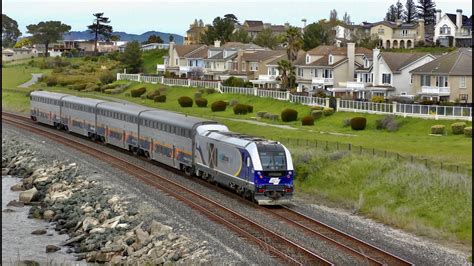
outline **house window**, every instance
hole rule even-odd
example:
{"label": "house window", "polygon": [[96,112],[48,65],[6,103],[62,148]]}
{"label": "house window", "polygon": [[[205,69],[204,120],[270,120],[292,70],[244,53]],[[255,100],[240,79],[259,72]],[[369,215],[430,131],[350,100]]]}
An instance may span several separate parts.
{"label": "house window", "polygon": [[410,84],[414,83],[413,82],[413,75],[410,75]]}
{"label": "house window", "polygon": [[306,55],[306,64],[309,64],[310,62],[310,56],[308,55]]}
{"label": "house window", "polygon": [[332,78],[332,70],[330,69],[324,69],[323,72],[323,78]]}
{"label": "house window", "polygon": [[331,55],[329,55],[329,64],[333,64],[333,56]]}
{"label": "house window", "polygon": [[440,34],[443,35],[449,35],[451,34],[451,30],[450,27],[449,27],[445,24],[441,27],[440,28]]}
{"label": "house window", "polygon": [[379,28],[378,30],[378,34],[380,35],[384,35],[384,29],[383,28]]}
{"label": "house window", "polygon": [[250,66],[250,71],[258,71],[258,63],[251,63]]}
{"label": "house window", "polygon": [[369,61],[366,57],[364,60],[364,68],[368,68],[369,66]]}
{"label": "house window", "polygon": [[402,32],[402,36],[407,36],[408,34],[408,30],[407,29],[403,29]]}
{"label": "house window", "polygon": [[301,77],[303,76],[303,69],[302,68],[298,68],[298,76]]}
{"label": "house window", "polygon": [[391,84],[391,74],[389,74],[383,73],[382,76],[382,83],[385,84]]}
{"label": "house window", "polygon": [[468,99],[468,94],[459,94],[459,99],[463,101],[467,101]]}
{"label": "house window", "polygon": [[448,80],[447,76],[437,76],[436,81],[436,87],[448,87]]}
{"label": "house window", "polygon": [[423,86],[430,86],[430,76],[426,75],[421,75],[420,78],[420,85]]}
{"label": "house window", "polygon": [[461,76],[460,78],[459,85],[460,88],[466,88],[465,76]]}
{"label": "house window", "polygon": [[179,63],[178,64],[178,59],[175,59],[175,64],[178,65]]}

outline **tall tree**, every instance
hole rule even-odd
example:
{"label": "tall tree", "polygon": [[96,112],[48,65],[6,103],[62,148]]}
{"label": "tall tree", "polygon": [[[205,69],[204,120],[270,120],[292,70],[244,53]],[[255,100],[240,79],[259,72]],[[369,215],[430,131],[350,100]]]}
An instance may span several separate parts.
{"label": "tall tree", "polygon": [[435,23],[435,8],[436,6],[433,0],[418,0],[417,11],[417,17],[420,18],[424,19],[425,26],[426,25],[434,25]]}
{"label": "tall tree", "polygon": [[406,23],[411,23],[416,19],[417,13],[416,6],[413,0],[407,0],[405,6],[404,19]]}
{"label": "tall tree", "polygon": [[213,21],[212,25],[209,25],[204,33],[202,34],[201,39],[202,42],[209,45],[213,44],[215,40],[220,40],[222,44],[226,42],[230,41],[230,37],[234,29],[234,21],[232,17],[228,16],[227,18],[216,17]]}
{"label": "tall tree", "polygon": [[395,22],[397,15],[396,9],[395,5],[392,4],[389,8],[386,14],[385,19],[387,21]]}
{"label": "tall tree", "polygon": [[16,42],[18,37],[22,35],[18,28],[18,24],[17,21],[16,21],[4,14],[2,14],[2,46],[7,47],[12,47]]}
{"label": "tall tree", "polygon": [[112,26],[108,25],[107,24],[111,22],[108,17],[104,17],[103,14],[105,13],[97,13],[93,14],[94,18],[95,16],[94,23],[88,26],[88,28],[90,32],[94,33],[94,54],[95,52],[96,56],[98,51],[97,46],[99,36],[103,36],[104,38],[109,39],[113,30]]}
{"label": "tall tree", "polygon": [[286,60],[282,60],[277,63],[277,68],[279,72],[280,76],[281,84],[283,88],[289,88],[291,89],[296,79],[295,76],[295,68],[291,63]]}
{"label": "tall tree", "polygon": [[338,20],[338,14],[336,9],[334,9],[330,11],[330,14],[329,19],[332,23],[333,22]]}
{"label": "tall tree", "polygon": [[259,32],[255,38],[255,39],[254,43],[260,46],[265,47],[272,49],[273,49],[278,45],[278,41],[276,36],[273,33],[272,29],[270,28],[266,28]]}
{"label": "tall tree", "polygon": [[138,41],[133,41],[128,43],[127,44],[124,51],[124,52],[121,56],[120,60],[123,66],[124,67],[131,73],[138,73],[142,70],[143,64],[142,54],[141,47]]}
{"label": "tall tree", "polygon": [[246,32],[245,28],[240,28],[232,33],[230,37],[230,41],[236,42],[247,43],[251,42],[252,39],[251,38],[247,31]]}
{"label": "tall tree", "polygon": [[403,5],[400,1],[401,0],[398,0],[395,6],[395,9],[396,19],[403,19],[404,10],[404,6]]}
{"label": "tall tree", "polygon": [[291,64],[296,59],[298,52],[302,47],[303,45],[303,41],[301,32],[298,28],[291,26],[287,29],[286,34],[286,41],[285,39],[288,58]]}
{"label": "tall tree", "polygon": [[323,20],[317,23],[313,23],[307,26],[305,29],[303,37],[303,48],[306,52],[307,51],[316,47],[323,44],[327,44],[328,42],[329,35],[326,29],[327,28],[322,25],[326,22]]}
{"label": "tall tree", "polygon": [[380,40],[377,34],[370,35],[370,33],[368,33],[362,30],[356,30],[352,36],[351,41],[352,42],[356,43],[356,46],[360,47],[364,47],[370,49],[376,48],[379,44]]}
{"label": "tall tree", "polygon": [[235,27],[235,24],[238,24],[238,20],[236,16],[233,14],[226,14],[225,16],[224,14],[224,19],[228,19],[227,20],[232,22],[234,25]]}
{"label": "tall tree", "polygon": [[27,26],[28,33],[32,34],[31,39],[33,43],[44,44],[45,46],[45,57],[48,57],[48,52],[49,44],[61,39],[65,33],[69,32],[71,28],[69,25],[64,24],[59,21],[49,21],[45,22],[41,22],[37,24],[31,24]]}
{"label": "tall tree", "polygon": [[171,34],[168,36],[169,42],[173,42],[174,40],[174,36]]}
{"label": "tall tree", "polygon": [[26,38],[23,38],[17,42],[14,47],[14,48],[31,47],[32,43],[30,39]]}
{"label": "tall tree", "polygon": [[352,23],[351,18],[350,20],[350,15],[347,14],[347,12],[345,12],[343,18],[343,23],[347,25],[351,25]]}
{"label": "tall tree", "polygon": [[163,43],[163,41],[160,36],[155,35],[153,34],[148,37],[147,41],[143,42],[144,44],[155,43]]}

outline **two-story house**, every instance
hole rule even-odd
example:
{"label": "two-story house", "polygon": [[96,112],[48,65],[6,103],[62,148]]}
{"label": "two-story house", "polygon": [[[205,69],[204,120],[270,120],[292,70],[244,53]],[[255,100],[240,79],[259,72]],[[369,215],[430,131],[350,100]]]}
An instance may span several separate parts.
{"label": "two-story house", "polygon": [[189,72],[191,71],[193,67],[204,67],[204,59],[207,58],[207,51],[208,47],[202,44],[186,45],[177,45],[173,42],[169,42],[169,51],[167,56],[163,56],[164,60],[164,64],[157,65],[157,72],[160,73],[167,71],[181,77],[187,77]]}
{"label": "two-story house", "polygon": [[441,10],[437,9],[436,12],[436,22],[434,32],[434,36],[433,40],[435,43],[439,43],[439,45],[447,47],[451,46],[464,47],[468,47],[472,46],[472,14],[469,18],[463,14],[461,9],[456,10],[456,14],[451,14],[447,13],[441,16]]}
{"label": "two-story house", "polygon": [[458,101],[472,103],[472,48],[462,48],[458,50],[442,56],[434,60],[411,71],[412,77],[412,90],[423,99],[438,101],[449,101],[453,102]]}
{"label": "two-story house", "polygon": [[286,50],[257,50],[255,51],[247,51],[242,54],[241,64],[240,64],[242,72],[246,73],[248,80],[258,87],[263,88],[277,88],[279,83],[277,79],[279,74],[277,68],[277,63],[272,66],[272,62],[287,59]]}
{"label": "two-story house", "polygon": [[423,19],[419,19],[418,22],[410,23],[403,23],[399,19],[394,22],[388,21],[383,21],[372,24],[370,30],[370,35],[377,35],[380,40],[379,46],[385,48],[414,48],[415,44],[420,41],[425,41],[425,27]]}
{"label": "two-story house", "polygon": [[346,82],[355,80],[355,69],[363,65],[363,57],[373,52],[368,49],[360,47],[356,48],[354,43],[348,43],[347,47],[320,46],[301,54],[294,63],[296,67],[296,81],[298,84],[298,91],[312,91],[321,88],[331,92],[334,87],[344,87]]}

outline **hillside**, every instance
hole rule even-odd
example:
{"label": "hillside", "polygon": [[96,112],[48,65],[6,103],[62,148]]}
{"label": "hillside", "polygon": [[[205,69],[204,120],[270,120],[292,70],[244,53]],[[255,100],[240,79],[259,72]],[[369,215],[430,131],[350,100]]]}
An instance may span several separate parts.
{"label": "hillside", "polygon": [[[174,41],[178,44],[183,44],[183,36],[176,34],[170,33],[166,33],[155,31],[149,31],[141,34],[131,34],[124,32],[114,32],[111,34],[120,36],[120,41],[131,41],[136,40],[140,42],[146,41],[151,35],[156,35],[160,37],[165,43],[168,43],[169,35],[174,35]],[[63,36],[64,40],[86,40],[93,39],[93,34],[87,31],[71,31]]]}

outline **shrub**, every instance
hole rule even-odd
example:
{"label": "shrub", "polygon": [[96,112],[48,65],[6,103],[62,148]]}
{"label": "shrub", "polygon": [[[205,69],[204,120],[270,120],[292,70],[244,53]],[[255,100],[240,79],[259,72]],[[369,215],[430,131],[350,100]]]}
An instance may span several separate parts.
{"label": "shrub", "polygon": [[322,110],[320,111],[324,110],[324,107],[320,106],[315,106],[311,107],[311,110]]}
{"label": "shrub", "polygon": [[464,132],[464,128],[466,127],[466,123],[464,122],[456,122],[458,123],[453,123],[451,126],[451,127],[453,134],[463,134]]}
{"label": "shrub", "polygon": [[223,81],[222,85],[226,86],[239,87],[246,87],[248,85],[243,79],[234,77],[229,77],[229,78],[224,81]]}
{"label": "shrub", "polygon": [[289,109],[286,109],[281,112],[281,118],[283,122],[288,122],[295,121],[297,120],[298,112],[296,110],[287,108]]}
{"label": "shrub", "polygon": [[305,126],[309,126],[314,125],[314,118],[311,116],[307,116],[305,117],[300,121],[302,121],[302,125]]}
{"label": "shrub", "polygon": [[195,98],[196,105],[199,107],[207,107],[208,102],[207,99],[203,98],[197,98],[196,100]]}
{"label": "shrub", "polygon": [[246,114],[248,113],[248,109],[246,105],[244,104],[236,104],[233,108],[234,114],[238,115],[241,114]]}
{"label": "shrub", "polygon": [[445,134],[445,126],[443,125],[435,125],[431,127],[431,134]]}
{"label": "shrub", "polygon": [[236,106],[239,102],[237,102],[239,101],[235,99],[231,99],[229,102],[229,106],[232,107]]}
{"label": "shrub", "polygon": [[330,108],[325,108],[323,109],[323,113],[325,116],[329,116],[333,114],[334,112],[334,108],[332,108],[328,107]]}
{"label": "shrub", "polygon": [[464,130],[464,134],[467,138],[468,137],[472,138],[472,127],[465,127]]}
{"label": "shrub", "polygon": [[138,87],[140,88],[132,89],[131,92],[131,96],[134,97],[139,97],[146,92],[146,88],[144,87]]}
{"label": "shrub", "polygon": [[181,96],[183,97],[178,98],[178,103],[179,103],[181,107],[192,107],[193,103],[193,102],[192,98],[185,96]]}
{"label": "shrub", "polygon": [[88,83],[85,88],[85,90],[90,91],[100,91],[100,86],[96,84],[90,83]]}
{"label": "shrub", "polygon": [[227,104],[223,101],[217,101],[213,103],[212,102],[211,108],[212,112],[214,112],[225,111],[225,110],[227,106]]}
{"label": "shrub", "polygon": [[50,87],[52,86],[56,86],[58,82],[56,78],[57,77],[48,77],[46,81],[46,85]]}
{"label": "shrub", "polygon": [[343,122],[343,127],[347,127],[351,125],[351,119],[344,119]]}
{"label": "shrub", "polygon": [[161,94],[165,93],[167,89],[165,88],[167,87],[161,87],[157,90],[159,90]]}
{"label": "shrub", "polygon": [[154,102],[162,102],[160,103],[166,102],[166,95],[160,95],[156,96],[153,98]]}
{"label": "shrub", "polygon": [[142,99],[146,99],[147,98],[146,95],[141,95],[140,98]]}
{"label": "shrub", "polygon": [[253,113],[253,106],[251,105],[246,105],[248,113]]}
{"label": "shrub", "polygon": [[113,89],[107,89],[103,91],[105,94],[112,94]]}
{"label": "shrub", "polygon": [[207,90],[206,88],[206,93],[208,94],[212,94],[216,92],[216,90],[212,88],[208,88]]}
{"label": "shrub", "polygon": [[68,88],[79,91],[84,90],[86,88],[87,84],[83,83],[84,84],[72,84],[67,86]]}
{"label": "shrub", "polygon": [[197,99],[202,97],[202,93],[201,92],[197,92],[194,94],[194,98]]}
{"label": "shrub", "polygon": [[414,102],[414,100],[408,97],[398,96],[394,96],[390,98],[390,99],[391,102],[395,102],[405,104],[413,104]]}
{"label": "shrub", "polygon": [[315,110],[311,111],[311,116],[312,116],[314,120],[316,120],[322,117],[323,113],[323,111],[321,110]]}
{"label": "shrub", "polygon": [[116,79],[116,75],[110,71],[106,71],[100,75],[99,79],[101,83],[101,84],[105,85],[111,83],[113,83]]}
{"label": "shrub", "polygon": [[268,119],[273,121],[278,120],[278,115],[269,113],[266,113],[264,116],[265,119]]}
{"label": "shrub", "polygon": [[260,118],[263,118],[265,115],[266,114],[268,113],[265,111],[259,111],[261,112],[257,112],[256,116]]}
{"label": "shrub", "polygon": [[383,103],[385,102],[385,98],[382,96],[374,96],[371,98],[371,102],[378,103]]}
{"label": "shrub", "polygon": [[364,130],[366,126],[366,122],[367,122],[365,117],[355,117],[351,119],[351,128],[354,130]]}
{"label": "shrub", "polygon": [[149,99],[154,99],[154,97],[160,95],[160,92],[159,91],[155,89],[156,90],[151,91],[146,94],[146,98]]}
{"label": "shrub", "polygon": [[395,116],[393,115],[388,115],[381,119],[377,120],[376,121],[376,129],[386,129],[391,132],[397,131],[399,128],[399,124],[396,120]]}

